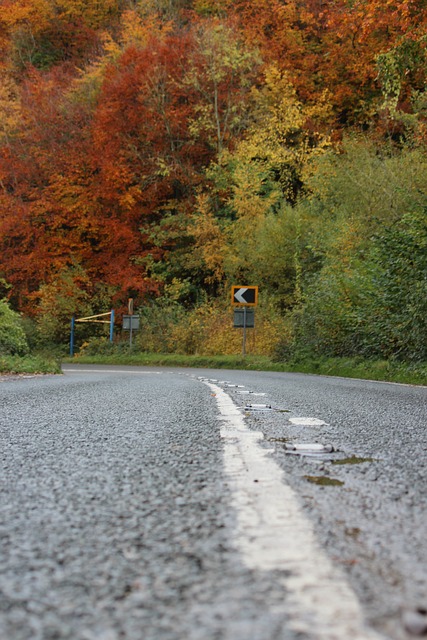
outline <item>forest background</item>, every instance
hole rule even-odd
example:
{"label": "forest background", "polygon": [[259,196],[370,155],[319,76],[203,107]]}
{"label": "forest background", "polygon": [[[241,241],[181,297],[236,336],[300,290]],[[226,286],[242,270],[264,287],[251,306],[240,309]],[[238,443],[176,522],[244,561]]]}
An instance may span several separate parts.
{"label": "forest background", "polygon": [[[70,318],[115,310],[119,319],[131,297],[141,317],[141,329],[135,337],[139,351],[196,354],[240,353],[241,333],[232,327],[231,285],[258,285],[260,293],[255,330],[251,330],[248,351],[285,362],[317,357],[375,358],[410,363],[427,362],[427,1],[418,0],[0,0],[0,352],[20,355],[37,348],[67,349]],[[82,353],[108,352],[115,348],[95,325],[80,326],[77,338]]]}

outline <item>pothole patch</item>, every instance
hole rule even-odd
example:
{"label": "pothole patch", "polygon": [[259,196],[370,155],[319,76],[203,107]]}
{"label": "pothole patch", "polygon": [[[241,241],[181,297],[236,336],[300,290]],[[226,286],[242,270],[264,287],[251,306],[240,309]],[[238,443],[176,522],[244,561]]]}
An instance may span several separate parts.
{"label": "pothole patch", "polygon": [[325,476],[313,476],[305,475],[304,478],[309,482],[321,486],[343,486],[344,482],[338,479]]}
{"label": "pothole patch", "polygon": [[364,458],[362,457],[358,457],[353,455],[353,456],[348,457],[335,460],[333,462],[334,465],[346,465],[361,464],[367,462],[372,462],[376,459],[369,457]]}

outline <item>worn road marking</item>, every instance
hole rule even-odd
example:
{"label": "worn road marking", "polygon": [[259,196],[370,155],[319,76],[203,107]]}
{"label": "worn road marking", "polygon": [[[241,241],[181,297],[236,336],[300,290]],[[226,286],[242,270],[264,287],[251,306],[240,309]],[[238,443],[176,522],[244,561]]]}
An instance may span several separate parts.
{"label": "worn road marking", "polygon": [[337,570],[316,541],[312,526],[302,513],[296,495],[286,483],[285,475],[269,455],[269,450],[258,445],[264,434],[249,430],[246,426],[242,415],[228,394],[216,385],[205,382],[214,393],[221,415],[221,435],[224,441],[224,465],[232,487],[233,505],[236,509],[238,524],[236,542],[246,565],[250,568],[263,571],[276,570],[283,571],[283,583],[288,593],[284,603],[290,628],[316,640],[378,640],[384,637],[366,627],[359,602],[341,573]]}
{"label": "worn road marking", "polygon": [[81,374],[84,373],[108,373],[110,374],[123,373],[135,375],[142,374],[146,375],[150,375],[154,374],[161,375],[163,372],[155,371],[144,371],[130,370],[108,369],[70,369],[62,368],[62,372],[65,373]]}
{"label": "worn road marking", "polygon": [[324,426],[328,424],[322,420],[316,418],[306,417],[296,417],[294,418],[289,418],[289,422],[295,425],[306,426]]}

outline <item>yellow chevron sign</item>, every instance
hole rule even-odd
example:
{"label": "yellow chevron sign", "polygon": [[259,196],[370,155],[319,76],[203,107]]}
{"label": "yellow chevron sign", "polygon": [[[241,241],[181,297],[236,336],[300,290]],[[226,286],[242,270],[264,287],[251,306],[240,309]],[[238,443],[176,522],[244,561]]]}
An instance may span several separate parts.
{"label": "yellow chevron sign", "polygon": [[258,302],[258,286],[251,286],[233,285],[231,289],[231,296],[233,305],[246,306],[257,306]]}

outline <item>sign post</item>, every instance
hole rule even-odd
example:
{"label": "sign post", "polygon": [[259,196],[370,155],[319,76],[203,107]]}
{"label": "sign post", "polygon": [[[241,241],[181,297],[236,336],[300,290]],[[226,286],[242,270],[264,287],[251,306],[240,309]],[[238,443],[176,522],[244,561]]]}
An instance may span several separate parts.
{"label": "sign post", "polygon": [[246,330],[247,314],[247,310],[246,305],[243,309],[243,332],[242,351],[242,356],[245,357],[246,353]]}
{"label": "sign post", "polygon": [[132,339],[133,331],[139,329],[139,315],[124,315],[123,318],[123,327],[122,327],[124,331],[129,331],[129,345],[132,349]]}
{"label": "sign post", "polygon": [[254,328],[254,316],[255,312],[253,308],[258,304],[258,286],[245,286],[233,285],[231,291],[232,304],[238,308],[234,310],[234,327],[243,327],[242,352],[242,356],[245,357],[246,353],[246,328]]}
{"label": "sign post", "polygon": [[71,320],[70,342],[70,356],[73,357],[74,353],[74,345],[75,325],[75,316],[73,316]]}
{"label": "sign post", "polygon": [[111,343],[113,342],[114,332],[114,326],[115,314],[114,309],[111,310],[110,321],[110,331],[109,338]]}

